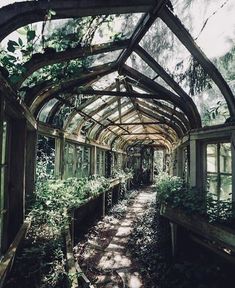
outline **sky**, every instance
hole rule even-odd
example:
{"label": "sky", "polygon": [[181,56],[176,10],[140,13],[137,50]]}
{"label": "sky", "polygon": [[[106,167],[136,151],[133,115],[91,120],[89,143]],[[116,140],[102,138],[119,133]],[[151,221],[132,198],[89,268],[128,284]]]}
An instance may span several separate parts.
{"label": "sky", "polygon": [[[223,55],[231,49],[231,47],[235,45],[235,41],[232,39],[235,39],[235,0],[215,0],[211,1],[207,0],[193,0],[191,6],[184,10],[183,8],[187,0],[172,0],[173,4],[175,7],[175,12],[182,21],[183,19],[184,15],[191,14],[192,24],[191,34],[196,37],[201,29],[207,18],[208,19],[207,23],[203,31],[198,38],[196,42],[206,55],[210,58],[218,57]],[[20,2],[23,0],[0,0],[0,7],[16,2]],[[17,37],[19,35],[13,34],[10,39]],[[188,29],[187,22],[183,22]],[[224,6],[221,8],[219,7]]]}

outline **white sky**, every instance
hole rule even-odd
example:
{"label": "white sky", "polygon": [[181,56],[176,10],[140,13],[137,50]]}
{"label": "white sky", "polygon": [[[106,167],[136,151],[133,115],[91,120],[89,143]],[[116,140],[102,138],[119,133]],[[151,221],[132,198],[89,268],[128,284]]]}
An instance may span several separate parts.
{"label": "white sky", "polygon": [[[17,2],[22,2],[22,0],[0,0],[0,8],[7,5]],[[23,0],[26,1],[34,1],[32,0]]]}
{"label": "white sky", "polygon": [[[192,34],[196,37],[202,26],[202,25],[207,17],[217,10],[219,11],[209,19],[207,23],[205,28],[197,40],[197,44],[201,47],[204,53],[210,58],[221,56],[228,52],[235,43],[235,22],[235,0],[228,0],[228,2],[222,9],[218,9],[226,0],[215,0],[211,1],[199,0],[193,0],[190,8],[185,11],[183,11],[184,15],[190,14],[192,18],[193,28]],[[186,0],[172,0],[173,4],[176,8],[176,14],[184,4]],[[20,2],[23,0],[0,0],[0,7],[16,2]],[[19,35],[13,34],[7,39],[13,39]],[[207,6],[202,5],[207,2]],[[99,38],[96,42],[101,42]],[[34,0],[27,0],[30,1],[36,1]],[[2,43],[5,44],[6,40]],[[207,10],[203,8],[207,7]],[[178,16],[181,18],[181,15]]]}

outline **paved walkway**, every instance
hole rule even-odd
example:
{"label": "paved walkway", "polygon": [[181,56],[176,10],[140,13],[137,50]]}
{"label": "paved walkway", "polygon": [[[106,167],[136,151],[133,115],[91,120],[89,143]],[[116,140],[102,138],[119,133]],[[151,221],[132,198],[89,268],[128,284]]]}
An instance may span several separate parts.
{"label": "paved walkway", "polygon": [[146,209],[155,195],[151,188],[146,188],[139,191],[139,192],[127,208],[125,216],[121,220],[108,216],[98,223],[94,230],[93,234],[89,235],[87,241],[77,248],[77,255],[79,263],[84,271],[93,283],[95,287],[114,288],[122,287],[137,288],[144,287],[143,282],[138,267],[138,263],[135,262],[127,252],[127,244],[137,216],[141,216],[146,210]]}

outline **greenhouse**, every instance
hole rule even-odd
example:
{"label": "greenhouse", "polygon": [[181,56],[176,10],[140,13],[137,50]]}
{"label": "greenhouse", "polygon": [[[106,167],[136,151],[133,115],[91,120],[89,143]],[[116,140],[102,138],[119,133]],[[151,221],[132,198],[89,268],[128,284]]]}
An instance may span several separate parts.
{"label": "greenhouse", "polygon": [[233,0],[95,0],[0,0],[0,158],[1,162],[0,187],[0,288],[74,288],[78,287],[181,288],[229,288],[234,286],[235,246],[235,19],[235,4]]}

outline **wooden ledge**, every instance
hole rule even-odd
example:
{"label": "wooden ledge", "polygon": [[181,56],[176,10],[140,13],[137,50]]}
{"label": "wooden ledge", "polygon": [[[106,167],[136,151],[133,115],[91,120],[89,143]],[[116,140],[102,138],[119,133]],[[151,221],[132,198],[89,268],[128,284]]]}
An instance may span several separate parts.
{"label": "wooden ledge", "polygon": [[0,263],[0,288],[3,287],[4,282],[6,278],[12,267],[16,253],[29,228],[31,223],[31,220],[26,220],[22,225],[16,236],[14,240],[8,249]]}

